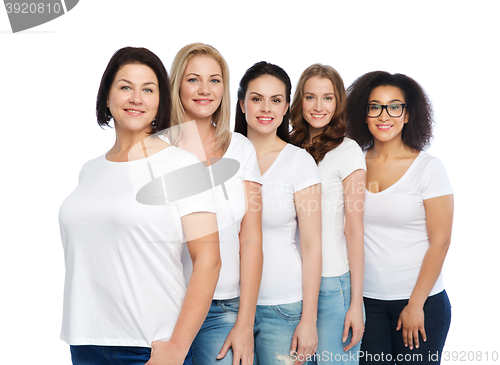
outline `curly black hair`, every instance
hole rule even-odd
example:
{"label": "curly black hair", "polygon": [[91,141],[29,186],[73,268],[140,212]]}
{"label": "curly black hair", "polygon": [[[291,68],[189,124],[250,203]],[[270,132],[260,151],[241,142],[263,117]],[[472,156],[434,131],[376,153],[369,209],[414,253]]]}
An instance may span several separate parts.
{"label": "curly black hair", "polygon": [[347,90],[347,136],[353,139],[360,145],[363,150],[366,150],[373,146],[373,137],[368,128],[366,121],[367,116],[366,109],[372,90],[379,86],[393,86],[399,88],[403,93],[407,106],[404,112],[408,113],[408,122],[403,126],[402,137],[403,143],[410,148],[420,151],[424,150],[430,145],[432,138],[432,130],[434,123],[432,108],[430,100],[421,86],[413,79],[403,74],[392,74],[382,71],[374,71],[365,74],[355,80]]}

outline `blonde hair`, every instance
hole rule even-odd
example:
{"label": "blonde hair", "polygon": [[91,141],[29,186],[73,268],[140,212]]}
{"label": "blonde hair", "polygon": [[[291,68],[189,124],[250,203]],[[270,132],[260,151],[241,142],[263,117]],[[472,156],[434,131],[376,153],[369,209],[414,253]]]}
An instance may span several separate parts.
{"label": "blonde hair", "polygon": [[[214,148],[216,152],[220,150],[224,153],[227,149],[231,140],[230,125],[230,103],[229,70],[226,62],[217,49],[210,45],[199,43],[191,43],[180,49],[175,57],[170,72],[170,80],[172,99],[172,104],[171,125],[176,126],[185,122],[185,111],[180,98],[180,87],[188,61],[200,55],[210,57],[219,63],[222,71],[222,78],[224,88],[221,103],[212,116],[212,122],[215,127],[215,139]],[[180,136],[173,139],[177,141]]]}

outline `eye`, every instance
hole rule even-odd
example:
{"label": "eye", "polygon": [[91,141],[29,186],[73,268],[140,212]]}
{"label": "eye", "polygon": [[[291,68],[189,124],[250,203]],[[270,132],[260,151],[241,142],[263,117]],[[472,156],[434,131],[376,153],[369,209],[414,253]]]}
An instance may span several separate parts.
{"label": "eye", "polygon": [[215,83],[219,83],[222,81],[219,79],[212,79],[211,82]]}
{"label": "eye", "polygon": [[392,110],[397,111],[401,110],[401,104],[390,104],[389,107]]}
{"label": "eye", "polygon": [[275,103],[281,103],[281,99],[277,98],[275,99],[273,99],[272,102]]}
{"label": "eye", "polygon": [[315,99],[314,98],[314,97],[310,95],[306,95],[308,96],[305,96],[305,99],[310,101],[311,100]]}
{"label": "eye", "polygon": [[145,92],[148,93],[153,93],[153,90],[149,88],[146,88],[142,90]]}
{"label": "eye", "polygon": [[130,86],[126,85],[123,86],[119,88],[122,90],[130,90],[131,89]]}
{"label": "eye", "polygon": [[187,79],[187,82],[195,82],[198,80],[195,78],[191,78]]}
{"label": "eye", "polygon": [[380,110],[381,106],[382,105],[376,104],[369,104],[369,110],[373,110],[376,111]]}
{"label": "eye", "polygon": [[262,100],[258,97],[253,97],[251,100],[255,102],[258,102]]}
{"label": "eye", "polygon": [[333,97],[329,96],[328,96],[324,98],[326,101],[332,101],[333,99]]}

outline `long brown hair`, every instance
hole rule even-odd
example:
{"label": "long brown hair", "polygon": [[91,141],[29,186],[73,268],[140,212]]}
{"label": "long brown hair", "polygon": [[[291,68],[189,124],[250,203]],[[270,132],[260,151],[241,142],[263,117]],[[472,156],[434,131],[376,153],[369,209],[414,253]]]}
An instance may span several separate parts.
{"label": "long brown hair", "polygon": [[[346,93],[343,81],[339,73],[332,67],[328,65],[314,64],[304,70],[298,81],[291,108],[291,122],[292,128],[291,143],[299,147],[304,148],[311,154],[318,164],[328,152],[340,145],[343,141],[346,131]],[[336,109],[334,115],[321,134],[313,138],[312,143],[309,145],[310,136],[309,131],[309,125],[303,117],[302,108],[304,93],[304,86],[307,80],[315,76],[328,79],[332,82],[336,101]]]}

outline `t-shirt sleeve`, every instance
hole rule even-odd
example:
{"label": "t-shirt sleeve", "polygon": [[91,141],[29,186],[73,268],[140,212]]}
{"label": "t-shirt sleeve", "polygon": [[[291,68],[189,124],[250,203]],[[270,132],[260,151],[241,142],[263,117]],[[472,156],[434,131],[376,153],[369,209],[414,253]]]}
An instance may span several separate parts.
{"label": "t-shirt sleeve", "polygon": [[243,159],[244,167],[243,165],[244,173],[243,180],[248,181],[255,182],[262,185],[262,180],[259,168],[255,150],[252,143],[243,136],[241,137],[246,139],[241,142],[244,142],[243,155]]}
{"label": "t-shirt sleeve", "polygon": [[345,140],[346,144],[342,151],[339,160],[338,158],[339,167],[339,171],[341,180],[343,180],[355,171],[361,169],[366,171],[365,157],[361,149],[357,143],[352,140]]}
{"label": "t-shirt sleeve", "polygon": [[434,157],[427,163],[425,170],[423,182],[422,187],[422,196],[423,200],[430,199],[436,197],[453,194],[453,191],[444,166],[440,160]]}
{"label": "t-shirt sleeve", "polygon": [[321,183],[321,180],[318,167],[315,162],[313,158],[309,153],[302,149],[296,150],[294,161],[294,177],[293,175],[294,192],[296,192],[311,186],[317,184]]}
{"label": "t-shirt sleeve", "polygon": [[[196,212],[208,212],[215,213],[215,202],[212,187],[196,194],[188,196],[183,195],[179,198],[174,200],[181,217]],[[197,185],[206,187],[212,185],[210,179],[208,172],[194,155],[188,154],[182,163],[184,167],[197,165],[201,168],[192,170],[192,175],[197,175],[185,177],[191,181],[196,181]]]}

